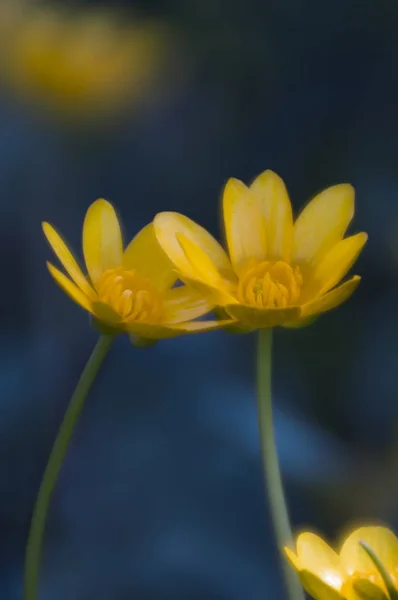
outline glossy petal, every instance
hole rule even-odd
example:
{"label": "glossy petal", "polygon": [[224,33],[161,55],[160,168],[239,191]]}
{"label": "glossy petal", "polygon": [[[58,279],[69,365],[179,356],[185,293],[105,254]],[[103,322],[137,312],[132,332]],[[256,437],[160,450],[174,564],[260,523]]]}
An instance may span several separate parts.
{"label": "glossy petal", "polygon": [[127,330],[129,333],[141,337],[139,338],[156,339],[172,338],[182,334],[197,333],[220,329],[233,323],[232,319],[223,321],[195,321],[171,324],[153,324],[138,322],[129,323]]}
{"label": "glossy petal", "polygon": [[154,220],[154,225],[155,233],[159,243],[179,272],[189,277],[195,278],[195,272],[177,238],[177,236],[181,235],[189,239],[192,243],[200,248],[202,252],[206,254],[210,261],[219,272],[222,277],[233,280],[234,276],[231,264],[226,253],[220,244],[203,228],[190,219],[178,213],[168,212],[158,213]]}
{"label": "glossy petal", "polygon": [[93,283],[95,285],[101,275],[105,270],[122,266],[123,251],[122,237],[117,216],[114,209],[110,203],[103,199],[99,199],[90,206],[86,214],[83,227],[83,251],[88,272]]}
{"label": "glossy petal", "polygon": [[300,314],[300,308],[295,306],[291,307],[276,309],[263,309],[248,305],[238,304],[227,304],[224,307],[228,314],[233,318],[246,326],[256,328],[267,328],[282,325],[283,323],[292,321],[298,318]]}
{"label": "glossy petal", "polygon": [[300,572],[300,579],[302,584],[304,588],[310,596],[316,600],[343,600],[343,596],[339,592],[339,591],[328,585],[311,572],[305,570]]}
{"label": "glossy petal", "polygon": [[308,299],[317,295],[322,295],[339,283],[344,276],[345,276],[357,259],[368,237],[366,233],[358,233],[357,235],[351,236],[337,243],[324,257],[316,266],[311,275],[308,284],[303,291],[303,295]]}
{"label": "glossy petal", "polygon": [[303,263],[315,264],[338,242],[342,239],[354,213],[354,188],[348,184],[341,184],[328,188],[319,194],[303,209],[294,226],[293,239],[293,261],[298,264]]}
{"label": "glossy petal", "polygon": [[95,293],[91,286],[79,267],[77,262],[61,237],[49,223],[44,222],[42,225],[43,231],[48,241],[54,252],[67,272],[76,284],[82,291],[85,295],[91,298],[95,297]]}
{"label": "glossy petal", "polygon": [[166,323],[176,323],[193,320],[211,311],[213,304],[198,291],[188,286],[184,285],[170,290],[165,294],[163,302],[164,310],[163,318]]}
{"label": "glossy petal", "polygon": [[260,206],[260,202],[257,196],[238,179],[230,179],[226,184],[223,195],[223,212],[225,231],[229,253],[235,271],[238,275],[248,262],[254,259],[260,261],[265,260],[267,255],[266,230],[266,224]]}
{"label": "glossy petal", "polygon": [[93,314],[92,303],[88,297],[67,277],[60,271],[51,264],[52,263],[47,262],[47,266],[50,273],[56,282],[70,298],[82,307]]}
{"label": "glossy petal", "polygon": [[256,178],[250,188],[259,200],[262,213],[265,219],[266,227],[267,257],[272,260],[290,260],[293,237],[293,216],[291,203],[283,180],[271,170],[267,170]]}
{"label": "glossy petal", "polygon": [[343,586],[341,592],[345,600],[389,600],[383,589],[364,577],[365,578],[351,579],[346,581]]}
{"label": "glossy petal", "polygon": [[177,278],[174,266],[160,246],[156,238],[153,222],[145,227],[135,236],[126,249],[123,256],[123,266],[127,269],[136,269],[141,276],[151,281],[151,283],[160,293],[172,286]]}
{"label": "glossy petal", "polygon": [[344,577],[343,572],[341,568],[339,556],[330,547],[327,543],[318,536],[312,533],[302,533],[297,540],[297,554],[301,569],[310,571],[330,587],[340,590]]}
{"label": "glossy petal", "polygon": [[357,287],[361,279],[359,276],[354,276],[349,280],[333,290],[318,298],[305,304],[301,308],[301,318],[305,318],[332,310],[339,305],[344,302],[350,297]]}
{"label": "glossy petal", "polygon": [[222,284],[221,276],[219,271],[212,261],[202,248],[189,238],[182,234],[177,234],[177,240],[182,250],[189,265],[192,276],[200,281],[204,282],[217,287]]}
{"label": "glossy petal", "polygon": [[359,544],[360,540],[370,547],[384,565],[388,572],[398,567],[398,540],[394,533],[385,527],[375,526],[357,528],[345,541],[340,552],[341,562],[347,573],[351,575],[356,572],[376,571],[372,561],[365,551]]}

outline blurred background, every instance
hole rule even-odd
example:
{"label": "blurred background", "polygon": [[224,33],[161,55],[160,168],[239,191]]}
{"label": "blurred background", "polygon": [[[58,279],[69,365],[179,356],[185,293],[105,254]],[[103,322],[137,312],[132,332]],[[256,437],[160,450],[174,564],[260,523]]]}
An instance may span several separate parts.
{"label": "blurred background", "polygon": [[[24,550],[32,508],[46,461],[69,398],[96,339],[85,314],[54,285],[44,265],[51,255],[39,226],[44,219],[54,223],[80,254],[82,221],[88,205],[101,195],[113,202],[123,219],[127,240],[161,210],[182,211],[219,237],[219,196],[226,179],[234,175],[248,182],[267,167],[283,176],[296,209],[324,187],[350,181],[357,191],[357,212],[351,231],[366,230],[371,237],[354,271],[364,276],[360,288],[348,303],[304,330],[278,330],[275,335],[274,400],[281,463],[295,529],[310,527],[334,540],[350,521],[383,521],[398,528],[398,121],[397,116],[398,6],[394,1],[238,0],[54,1],[0,0],[0,264],[2,275],[1,311],[0,530],[0,595],[3,600],[21,599]],[[40,581],[40,600],[253,600],[285,598],[261,475],[254,383],[255,336],[215,333],[172,340],[144,349],[133,348],[127,339],[118,338],[90,397],[74,437],[52,501]]]}

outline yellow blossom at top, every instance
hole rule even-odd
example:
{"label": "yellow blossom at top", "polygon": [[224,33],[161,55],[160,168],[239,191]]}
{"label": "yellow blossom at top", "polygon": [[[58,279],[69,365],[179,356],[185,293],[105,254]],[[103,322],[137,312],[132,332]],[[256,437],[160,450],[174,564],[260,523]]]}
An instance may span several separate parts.
{"label": "yellow blossom at top", "polygon": [[124,251],[119,221],[112,205],[104,199],[99,199],[88,208],[83,227],[83,250],[88,276],[83,273],[64,241],[50,224],[43,223],[44,234],[67,273],[69,278],[51,264],[47,263],[50,273],[63,290],[98,321],[112,332],[126,332],[132,336],[133,341],[139,338],[154,340],[218,328],[221,324],[216,321],[193,321],[209,311],[211,307],[207,299],[198,292],[185,285],[173,287],[177,279],[177,275],[171,263],[158,244],[154,232],[153,224],[146,225],[133,239]]}
{"label": "yellow blossom at top", "polygon": [[0,8],[0,77],[5,84],[29,103],[34,101],[59,115],[89,118],[118,110],[125,105],[144,101],[153,89],[170,56],[171,39],[164,25],[147,20],[136,20],[114,8],[68,9],[38,2],[3,2]]}
{"label": "yellow blossom at top", "polygon": [[390,600],[387,591],[380,575],[371,559],[359,543],[363,542],[370,548],[384,566],[398,592],[398,539],[389,529],[379,526],[365,526],[357,529],[347,536],[337,553],[322,539],[316,535],[308,532],[300,534],[297,539],[295,552],[285,546],[285,551],[289,561],[298,574],[305,590],[316,600]]}
{"label": "yellow blossom at top", "polygon": [[154,220],[157,239],[178,270],[182,279],[190,283],[203,293],[213,305],[221,307],[244,328],[267,328],[279,325],[301,326],[319,314],[335,308],[351,295],[361,279],[357,275],[338,286],[357,258],[367,239],[365,232],[342,239],[354,214],[354,191],[351,185],[345,184],[336,185],[321,192],[306,206],[294,223],[290,199],[282,179],[269,169],[257,177],[249,187],[237,179],[230,179],[226,184],[223,195],[223,214],[228,254],[206,230],[185,216],[171,212],[159,213]]}

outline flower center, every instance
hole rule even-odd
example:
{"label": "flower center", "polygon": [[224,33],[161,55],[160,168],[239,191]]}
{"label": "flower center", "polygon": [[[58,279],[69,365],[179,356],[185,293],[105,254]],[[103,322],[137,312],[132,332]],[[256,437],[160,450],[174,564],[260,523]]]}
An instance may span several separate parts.
{"label": "flower center", "polygon": [[160,321],[162,314],[162,300],[160,296],[147,280],[143,279],[133,270],[125,270],[121,268],[109,269],[102,274],[97,284],[97,289],[100,301],[108,305],[125,320],[132,321],[143,321],[156,322]]}
{"label": "flower center", "polygon": [[293,269],[289,264],[283,261],[275,262],[262,262],[246,270],[240,278],[237,293],[237,299],[243,303],[257,306],[261,308],[284,308],[288,306],[296,304],[300,296],[300,291],[303,280],[299,267],[297,266]]}

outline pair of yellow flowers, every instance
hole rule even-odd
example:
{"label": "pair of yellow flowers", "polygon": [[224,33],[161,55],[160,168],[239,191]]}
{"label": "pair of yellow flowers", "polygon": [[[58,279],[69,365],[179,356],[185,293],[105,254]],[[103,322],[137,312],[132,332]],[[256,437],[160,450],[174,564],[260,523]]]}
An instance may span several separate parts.
{"label": "pair of yellow flowers", "polygon": [[[227,251],[202,227],[181,214],[170,212],[159,213],[152,223],[143,228],[124,250],[119,221],[111,204],[101,198],[89,207],[83,224],[83,250],[88,276],[84,274],[66,244],[50,224],[43,223],[44,233],[69,277],[48,262],[50,273],[65,292],[111,332],[127,332],[133,340],[155,340],[225,327],[233,327],[244,331],[277,326],[300,326],[345,301],[357,287],[361,277],[355,276],[338,286],[357,258],[368,237],[363,233],[343,238],[354,213],[354,191],[351,185],[341,184],[328,188],[312,199],[294,222],[290,200],[283,179],[268,169],[258,176],[249,187],[237,179],[229,179],[223,192],[223,214]],[[220,319],[207,321],[199,318],[215,309]]]}
{"label": "pair of yellow flowers", "polygon": [[[65,292],[92,315],[108,333],[126,332],[134,341],[153,340],[231,326],[243,331],[278,326],[300,326],[345,301],[357,287],[361,277],[355,276],[340,284],[358,256],[368,237],[363,233],[343,238],[354,213],[354,190],[349,184],[336,185],[321,192],[305,207],[294,223],[290,201],[283,181],[269,169],[258,176],[249,187],[234,178],[228,181],[223,192],[223,213],[227,252],[207,231],[185,216],[171,212],[159,213],[152,223],[143,228],[124,250],[119,222],[113,207],[105,200],[97,200],[88,208],[83,227],[83,250],[88,276],[83,273],[74,257],[58,233],[47,223],[43,224],[44,233],[69,277],[48,263],[50,273]],[[388,528],[371,526],[359,528],[349,535],[337,553],[314,533],[304,533],[298,536],[295,552],[285,547],[286,554],[306,590],[317,600],[392,600],[384,581],[360,542],[367,544],[384,566],[393,587],[398,590],[398,540]],[[214,309],[221,318],[211,321],[197,320]]]}

